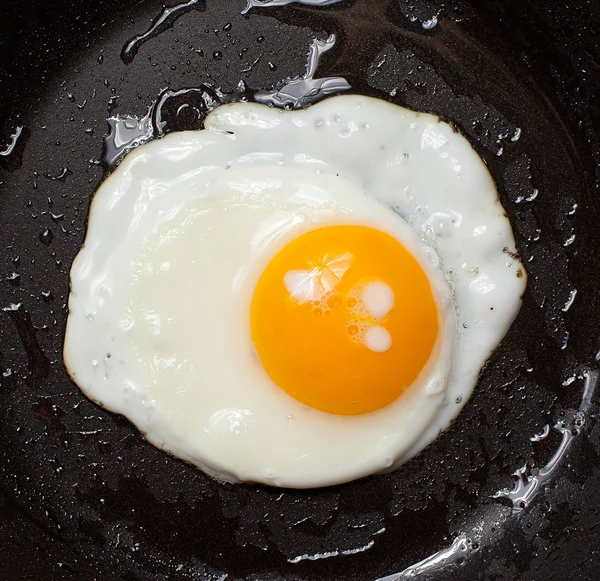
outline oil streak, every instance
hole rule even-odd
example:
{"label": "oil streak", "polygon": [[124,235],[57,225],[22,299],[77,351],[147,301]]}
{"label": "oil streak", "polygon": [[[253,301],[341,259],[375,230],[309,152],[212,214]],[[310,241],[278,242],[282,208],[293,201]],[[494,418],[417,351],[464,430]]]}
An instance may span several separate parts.
{"label": "oil streak", "polygon": [[321,57],[334,46],[337,37],[333,34],[323,41],[314,39],[309,49],[305,75],[287,81],[283,86],[276,90],[260,91],[255,92],[254,98],[257,102],[287,109],[300,109],[325,97],[351,89],[351,85],[342,77],[335,77],[315,78]]}
{"label": "oil streak", "polygon": [[314,554],[305,554],[287,560],[292,564],[296,564],[304,560],[314,561],[332,557],[336,557],[342,555],[346,556],[355,554],[366,551],[373,547],[376,541],[372,540],[363,546],[357,548],[337,551],[331,551]]}
{"label": "oil streak", "polygon": [[22,126],[17,126],[14,133],[11,135],[9,144],[5,150],[0,151],[0,156],[5,157],[9,157],[15,150],[19,139],[23,131],[24,127]]}
{"label": "oil streak", "polygon": [[378,581],[402,581],[416,578],[425,573],[429,574],[443,570],[454,566],[457,556],[466,554],[471,548],[471,543],[463,533],[455,539],[451,545],[410,566],[403,571],[377,580]]}
{"label": "oil streak", "polygon": [[332,5],[340,2],[343,0],[247,0],[247,7],[240,13],[244,14],[248,13],[253,8],[272,7],[290,5],[288,4],[297,3],[315,7]]}
{"label": "oil streak", "polygon": [[118,163],[124,155],[136,147],[144,143],[152,138],[154,133],[151,120],[152,112],[152,108],[150,108],[147,114],[140,118],[135,116],[125,115],[118,115],[110,117],[107,121],[109,128],[109,132],[104,138],[104,150],[102,160],[103,164],[109,169],[113,169]]}
{"label": "oil streak", "polygon": [[121,59],[126,64],[130,64],[133,60],[142,44],[172,26],[175,21],[181,16],[195,9],[202,11],[206,10],[205,0],[187,0],[189,1],[170,7],[165,7],[161,13],[152,23],[149,29],[142,34],[136,36],[127,42],[121,52]]}
{"label": "oil streak", "polygon": [[527,474],[527,465],[523,466],[514,473],[517,479],[512,490],[504,489],[494,494],[494,498],[506,498],[512,502],[513,512],[518,513],[525,509],[552,478],[566,456],[574,441],[581,433],[581,429],[584,425],[591,406],[593,397],[600,374],[599,370],[586,373],[586,377],[581,404],[570,422],[562,422],[556,425],[555,429],[562,433],[562,441],[555,453],[546,465],[542,467],[536,475],[531,477]]}
{"label": "oil streak", "polygon": [[204,121],[208,113],[221,104],[250,99],[252,95],[247,89],[245,84],[242,80],[231,93],[226,93],[207,84],[196,87],[177,90],[166,89],[162,91],[143,117],[124,115],[111,116],[108,120],[109,132],[104,138],[104,150],[101,162],[108,171],[112,170],[129,151],[150,140],[175,131],[193,130],[202,129]]}
{"label": "oil streak", "polygon": [[0,166],[8,170],[12,171],[21,167],[22,161],[22,157],[26,142],[29,136],[29,131],[23,126],[17,126],[14,132],[10,137],[9,143],[5,149],[0,151]]}

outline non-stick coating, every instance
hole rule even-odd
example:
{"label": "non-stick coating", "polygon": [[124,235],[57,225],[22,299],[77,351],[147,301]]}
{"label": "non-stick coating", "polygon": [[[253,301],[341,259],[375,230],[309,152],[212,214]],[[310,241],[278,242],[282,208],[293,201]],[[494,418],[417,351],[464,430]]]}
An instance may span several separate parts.
{"label": "non-stick coating", "polygon": [[[529,438],[563,419],[568,425],[581,401],[585,373],[595,368],[598,348],[598,187],[600,176],[600,14],[596,0],[571,4],[533,1],[346,0],[328,7],[289,6],[254,9],[243,17],[244,0],[199,2],[158,35],[145,42],[128,66],[119,57],[125,42],[146,29],[163,8],[158,1],[66,1],[55,3],[33,1],[5,3],[0,36],[0,151],[17,127],[25,127],[11,155],[0,155],[0,479],[2,510],[0,522],[0,579],[144,580],[372,580],[401,571],[465,536],[464,556],[454,554],[444,566],[426,566],[418,579],[595,580],[600,562],[600,429],[595,420],[597,398],[585,415],[585,424],[542,491],[522,510],[494,494],[513,485],[513,472],[527,464],[530,476],[549,461],[564,437],[555,428],[539,443]],[[328,489],[303,492],[221,484],[147,444],[128,422],[91,404],[68,378],[61,359],[70,263],[83,241],[89,201],[104,174],[100,160],[107,116],[114,113],[143,115],[162,89],[192,87],[207,82],[228,91],[244,80],[256,90],[302,73],[310,40],[335,32],[338,44],[325,56],[319,74],[344,76],[356,91],[443,116],[462,130],[491,168],[531,278],[521,314],[483,373],[475,394],[455,423],[423,453],[396,472]],[[437,26],[426,23],[437,14]]]}

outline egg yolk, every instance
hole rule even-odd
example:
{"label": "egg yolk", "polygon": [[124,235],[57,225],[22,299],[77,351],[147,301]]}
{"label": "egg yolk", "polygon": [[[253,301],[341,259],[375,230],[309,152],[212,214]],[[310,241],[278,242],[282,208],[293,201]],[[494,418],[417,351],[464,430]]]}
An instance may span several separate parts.
{"label": "egg yolk", "polygon": [[348,415],[366,413],[383,407],[396,400],[418,375],[430,357],[438,332],[438,313],[428,278],[415,257],[397,240],[384,232],[365,226],[341,225],[320,228],[301,235],[279,251],[260,276],[252,300],[250,313],[252,337],[257,354],[266,372],[278,386],[298,401],[325,412]]}

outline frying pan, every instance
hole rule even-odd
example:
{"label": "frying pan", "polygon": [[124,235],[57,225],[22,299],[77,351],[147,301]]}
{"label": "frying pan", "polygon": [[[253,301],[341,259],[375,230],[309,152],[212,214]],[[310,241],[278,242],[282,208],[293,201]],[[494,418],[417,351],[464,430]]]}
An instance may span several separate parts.
{"label": "frying pan", "polygon": [[[66,0],[55,2],[4,2],[0,40],[0,384],[0,579],[159,581],[165,580],[342,581],[386,579],[597,580],[600,563],[600,434],[596,385],[600,309],[598,303],[598,187],[600,175],[600,9],[595,0],[561,3],[544,0],[346,0],[328,5],[253,6],[244,16],[245,0],[203,0],[167,7],[154,0]],[[101,163],[108,118],[117,114],[143,117],[164,89],[173,91],[209,85],[227,95],[243,80],[249,97],[303,75],[309,44],[335,33],[336,45],[319,62],[319,75],[344,78],[355,91],[442,116],[465,134],[490,168],[516,235],[518,249],[529,272],[529,285],[517,320],[482,372],[476,392],[456,421],[429,448],[395,472],[321,490],[298,491],[219,483],[147,444],[124,418],[108,413],[87,400],[67,376],[61,357],[70,265],[83,240],[90,199],[107,170]],[[176,115],[184,100],[166,116],[165,132],[200,126],[205,109],[194,91],[195,115]],[[123,48],[150,29],[131,54]]]}

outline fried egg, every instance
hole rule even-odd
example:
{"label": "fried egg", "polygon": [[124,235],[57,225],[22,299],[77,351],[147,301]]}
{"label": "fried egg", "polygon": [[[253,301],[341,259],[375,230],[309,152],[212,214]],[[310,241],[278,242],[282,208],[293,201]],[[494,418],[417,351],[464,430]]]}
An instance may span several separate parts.
{"label": "fried egg", "polygon": [[512,231],[487,168],[466,140],[440,119],[371,98],[345,95],[331,98],[302,111],[284,111],[246,102],[220,106],[207,117],[203,131],[173,133],[131,151],[100,187],[92,202],[85,244],[73,263],[64,359],[71,376],[84,393],[104,407],[128,417],[153,444],[223,480],[302,488],[332,485],[395,468],[419,452],[450,424],[474,389],[479,372],[518,314],[527,275],[517,257]]}

